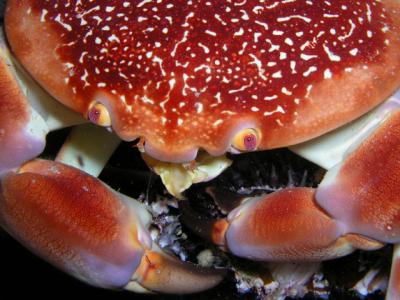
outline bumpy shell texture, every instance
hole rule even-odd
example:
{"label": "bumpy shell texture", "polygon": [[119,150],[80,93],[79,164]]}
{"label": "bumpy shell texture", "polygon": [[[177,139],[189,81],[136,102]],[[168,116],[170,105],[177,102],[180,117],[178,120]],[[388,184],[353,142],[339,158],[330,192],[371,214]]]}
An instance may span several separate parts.
{"label": "bumpy shell texture", "polygon": [[257,132],[257,149],[265,149],[291,145],[322,134],[356,118],[387,98],[400,84],[400,1],[308,1],[304,0],[282,1],[201,1],[133,1],[28,0],[24,1],[11,0],[8,4],[6,19],[6,30],[13,51],[30,73],[51,93],[64,104],[85,115],[90,115],[90,108],[97,103],[104,105],[110,114],[112,128],[125,140],[144,137],[146,151],[158,159],[173,161],[187,161],[194,158],[200,147],[214,155],[219,155],[229,150],[232,141],[238,132],[250,128]]}

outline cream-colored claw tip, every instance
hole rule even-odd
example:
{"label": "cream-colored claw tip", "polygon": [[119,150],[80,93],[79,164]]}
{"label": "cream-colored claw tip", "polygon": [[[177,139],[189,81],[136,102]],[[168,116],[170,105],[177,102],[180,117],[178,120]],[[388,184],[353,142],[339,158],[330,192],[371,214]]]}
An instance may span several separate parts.
{"label": "cream-colored claw tip", "polygon": [[260,144],[261,138],[261,134],[258,130],[251,128],[246,129],[242,130],[236,134],[232,140],[232,146],[236,149],[242,152],[255,151],[258,147]]}
{"label": "cream-colored claw tip", "polygon": [[110,114],[108,110],[103,104],[96,102],[95,102],[90,105],[87,116],[88,118],[91,122],[100,126],[106,127],[110,127],[111,125],[111,118]]}
{"label": "cream-colored claw tip", "polygon": [[124,288],[136,292],[158,292],[179,295],[197,293],[214,287],[222,281],[226,274],[226,270],[219,270],[208,268],[202,268],[187,262],[183,262],[163,252],[157,246],[153,245],[153,249],[145,252],[142,258],[141,264],[133,275],[130,283]]}

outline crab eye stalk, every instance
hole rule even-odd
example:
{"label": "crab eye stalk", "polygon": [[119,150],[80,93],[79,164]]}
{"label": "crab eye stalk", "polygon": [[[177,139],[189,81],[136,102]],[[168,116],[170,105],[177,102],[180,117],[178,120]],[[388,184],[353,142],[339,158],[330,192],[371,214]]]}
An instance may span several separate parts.
{"label": "crab eye stalk", "polygon": [[232,141],[232,145],[235,149],[240,151],[242,152],[253,151],[257,149],[260,143],[261,137],[260,133],[257,130],[250,128],[241,131],[235,135]]}
{"label": "crab eye stalk", "polygon": [[111,125],[111,118],[110,114],[108,110],[103,104],[99,103],[95,103],[90,106],[87,116],[91,122],[100,126],[106,127],[110,127]]}

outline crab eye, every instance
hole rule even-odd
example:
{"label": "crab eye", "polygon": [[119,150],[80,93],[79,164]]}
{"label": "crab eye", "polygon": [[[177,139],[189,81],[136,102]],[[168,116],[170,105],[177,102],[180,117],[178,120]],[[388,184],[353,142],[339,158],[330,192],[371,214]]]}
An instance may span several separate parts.
{"label": "crab eye", "polygon": [[251,129],[247,129],[243,130],[236,134],[232,141],[232,146],[236,149],[240,151],[253,151],[257,149],[259,145],[260,141],[260,135],[258,131],[254,129],[250,128]]}
{"label": "crab eye", "polygon": [[100,126],[107,127],[111,126],[111,118],[109,112],[105,106],[100,103],[96,103],[91,105],[88,111],[88,119],[92,122]]}

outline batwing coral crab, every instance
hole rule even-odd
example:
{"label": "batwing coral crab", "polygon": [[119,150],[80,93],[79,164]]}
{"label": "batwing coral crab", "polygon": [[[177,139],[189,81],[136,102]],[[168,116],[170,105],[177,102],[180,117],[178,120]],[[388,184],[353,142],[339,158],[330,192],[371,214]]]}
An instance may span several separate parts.
{"label": "batwing coral crab", "polygon": [[[109,188],[95,177],[119,140],[115,135],[95,132],[89,142],[75,131],[54,162],[34,158],[43,150],[47,131],[84,122],[76,115],[53,104],[49,98],[53,97],[91,122],[110,129],[122,140],[131,141],[140,138],[140,148],[148,164],[161,175],[169,190],[179,196],[191,183],[212,179],[230,164],[223,155],[292,146],[293,150],[329,169],[319,188],[294,188],[247,200],[223,219],[211,223],[203,233],[225,250],[241,257],[262,261],[319,261],[344,256],[358,249],[370,250],[400,241],[398,149],[400,145],[398,95],[392,96],[400,85],[400,2],[396,0],[339,1],[151,1],[8,0],[4,28],[12,55],[3,43],[1,66],[0,174],[1,178],[0,219],[2,227],[28,248],[70,274],[92,285],[109,288],[124,288],[138,292],[190,293],[216,286],[224,275],[219,271],[200,268],[182,262],[163,253],[151,239],[149,231],[149,214],[140,203]],[[387,299],[399,299],[399,248],[395,247],[392,274]],[[371,111],[368,116],[326,137],[298,146],[294,146],[327,133]],[[71,159],[85,142],[88,146],[84,166]]]}

